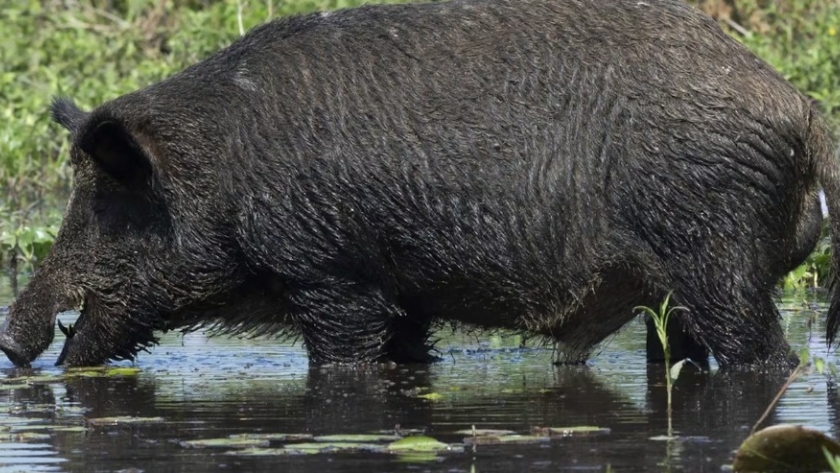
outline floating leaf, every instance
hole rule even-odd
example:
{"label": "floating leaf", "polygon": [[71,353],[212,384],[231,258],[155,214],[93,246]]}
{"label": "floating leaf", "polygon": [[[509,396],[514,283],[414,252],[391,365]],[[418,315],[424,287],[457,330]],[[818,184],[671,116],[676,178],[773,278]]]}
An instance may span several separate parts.
{"label": "floating leaf", "polygon": [[314,437],[314,442],[352,443],[390,442],[401,439],[401,436],[390,434],[338,434],[336,435],[327,435]]}
{"label": "floating leaf", "polygon": [[27,384],[22,384],[24,383],[16,384],[7,384],[3,383],[5,384],[0,384],[0,391],[4,391],[20,389],[31,387]]}
{"label": "floating leaf", "polygon": [[379,444],[348,442],[317,442],[313,443],[305,443],[291,444],[284,447],[285,454],[306,454],[329,453],[371,452],[385,452],[385,447]]}
{"label": "floating leaf", "polygon": [[233,434],[228,437],[232,439],[254,439],[271,441],[282,442],[309,441],[313,439],[313,435],[309,434],[298,434],[276,433],[244,433],[242,434]]}
{"label": "floating leaf", "polygon": [[531,432],[532,434],[541,435],[546,435],[554,437],[588,436],[609,434],[611,429],[594,426],[573,426],[571,427],[532,427]]}
{"label": "floating leaf", "polygon": [[492,445],[515,444],[534,444],[548,442],[551,440],[549,436],[533,435],[526,435],[515,434],[511,435],[491,436],[482,436],[468,437],[464,439],[464,445]]}
{"label": "floating leaf", "polygon": [[420,398],[435,401],[442,399],[443,397],[441,394],[433,392],[429,392],[431,393],[421,394],[416,397]]}
{"label": "floating leaf", "polygon": [[121,416],[111,417],[93,418],[86,421],[92,426],[97,426],[130,425],[140,424],[159,423],[164,422],[163,417],[143,417]]}
{"label": "floating leaf", "polygon": [[219,438],[203,439],[189,440],[180,442],[180,445],[184,447],[195,448],[217,448],[221,447],[230,448],[242,448],[265,447],[269,445],[269,439],[243,438],[245,437],[236,438],[227,438]]}
{"label": "floating leaf", "polygon": [[733,465],[734,471],[763,471],[768,472],[785,471],[789,472],[800,471],[824,471],[830,469],[823,449],[834,455],[840,455],[840,444],[821,432],[796,425],[786,424],[780,424],[763,429],[748,437],[741,445],[736,453]]}
{"label": "floating leaf", "polygon": [[288,455],[291,453],[283,448],[245,448],[247,449],[227,451],[223,453],[227,455],[248,456],[267,456]]}
{"label": "floating leaf", "polygon": [[51,430],[55,432],[86,432],[89,430],[83,426],[51,426]]}
{"label": "floating leaf", "polygon": [[426,453],[445,451],[452,449],[450,445],[441,442],[433,438],[426,436],[419,435],[407,437],[396,441],[387,446],[387,450],[393,452],[403,452]]}

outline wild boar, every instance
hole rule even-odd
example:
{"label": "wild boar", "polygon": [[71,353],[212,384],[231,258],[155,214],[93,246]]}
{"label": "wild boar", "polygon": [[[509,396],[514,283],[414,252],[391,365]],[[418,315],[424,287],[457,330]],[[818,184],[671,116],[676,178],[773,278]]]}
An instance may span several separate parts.
{"label": "wild boar", "polygon": [[[772,290],[789,266],[801,223],[821,185],[829,209],[835,267],[840,233],[838,166],[829,129],[814,106],[778,73],[722,31],[712,19],[677,0],[454,0],[443,2],[364,7],[278,19],[253,30],[223,50],[169,78],[84,112],[64,97],[53,104],[54,119],[72,133],[73,190],[55,245],[14,305],[0,332],[0,347],[15,365],[27,366],[52,343],[56,312],[80,307],[80,318],[70,328],[58,364],[89,365],[130,358],[156,342],[156,331],[206,327],[215,333],[301,335],[312,363],[425,362],[433,360],[429,336],[435,321],[454,321],[489,328],[525,330],[560,344],[565,362],[585,361],[597,344],[631,320],[637,305],[655,306],[673,289],[674,302],[689,309],[679,321],[722,365],[788,366],[796,361],[783,334]],[[832,342],[838,330],[838,296],[827,312],[827,338]]]}

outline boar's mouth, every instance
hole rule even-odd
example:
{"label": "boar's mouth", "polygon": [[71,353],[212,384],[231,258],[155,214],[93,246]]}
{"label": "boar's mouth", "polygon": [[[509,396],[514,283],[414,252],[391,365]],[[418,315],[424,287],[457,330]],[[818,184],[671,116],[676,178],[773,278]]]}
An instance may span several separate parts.
{"label": "boar's mouth", "polygon": [[59,330],[65,335],[65,343],[54,365],[72,367],[101,365],[111,360],[133,360],[139,351],[146,351],[149,346],[157,344],[159,340],[154,335],[155,330],[162,327],[157,311],[143,305],[125,304],[113,299],[110,295],[105,295],[94,292],[87,292],[79,305],[79,315],[75,322],[66,326],[57,320]]}
{"label": "boar's mouth", "polygon": [[[64,346],[55,364],[57,366],[61,365],[64,361],[67,355],[68,350],[68,346],[77,333],[80,322],[82,322],[89,306],[87,299],[84,295],[78,295],[71,298],[72,302],[53,315],[53,323],[57,323],[59,329],[66,337]],[[65,327],[62,322],[57,319],[57,314],[72,309],[78,310],[79,315],[76,320],[75,325],[72,323]]]}

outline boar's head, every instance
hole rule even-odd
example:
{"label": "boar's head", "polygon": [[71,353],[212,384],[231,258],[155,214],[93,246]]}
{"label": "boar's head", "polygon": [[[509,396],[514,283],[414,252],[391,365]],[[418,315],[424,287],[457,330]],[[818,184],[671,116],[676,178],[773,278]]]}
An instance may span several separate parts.
{"label": "boar's head", "polygon": [[60,327],[67,337],[56,365],[76,366],[101,364],[109,360],[132,359],[138,351],[157,342],[154,331],[172,329],[173,315],[191,305],[224,293],[235,284],[234,242],[226,237],[225,207],[218,202],[218,177],[206,183],[214,173],[201,168],[214,153],[183,143],[178,117],[138,105],[128,95],[121,106],[115,101],[86,113],[64,98],[53,103],[53,119],[72,133],[71,163],[75,182],[54,246],[13,305],[0,331],[0,348],[16,366],[26,367],[53,342],[57,313],[78,308],[80,315],[74,326]]}

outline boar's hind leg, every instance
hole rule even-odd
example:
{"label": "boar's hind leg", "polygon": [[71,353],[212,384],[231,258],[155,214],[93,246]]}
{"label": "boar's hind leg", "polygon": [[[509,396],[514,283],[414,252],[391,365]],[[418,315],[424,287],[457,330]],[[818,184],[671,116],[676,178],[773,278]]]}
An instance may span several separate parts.
{"label": "boar's hind leg", "polygon": [[429,323],[411,318],[394,302],[375,287],[362,288],[351,284],[346,286],[299,289],[291,298],[295,307],[292,313],[292,317],[302,334],[311,364],[395,361],[399,363],[432,361],[427,344],[429,336]]}
{"label": "boar's hind leg", "polygon": [[[670,347],[670,362],[674,363],[684,359],[689,359],[702,366],[707,366],[710,353],[704,345],[691,335],[682,318],[681,314],[674,312],[671,317],[667,327],[668,343]],[[664,352],[653,321],[649,316],[645,314],[645,322],[647,331],[646,346],[646,355],[648,363],[664,363]]]}
{"label": "boar's hind leg", "polygon": [[[697,339],[703,341],[721,366],[744,365],[762,365],[786,368],[796,364],[797,360],[785,338],[780,321],[780,315],[773,301],[772,284],[769,278],[756,277],[748,272],[734,274],[739,270],[731,268],[719,268],[715,273],[707,269],[701,275],[696,273],[682,281],[674,281],[674,303],[686,307],[689,311],[681,318]],[[703,280],[697,280],[695,276],[701,276]]]}

